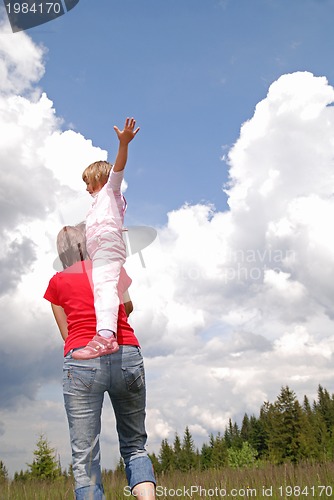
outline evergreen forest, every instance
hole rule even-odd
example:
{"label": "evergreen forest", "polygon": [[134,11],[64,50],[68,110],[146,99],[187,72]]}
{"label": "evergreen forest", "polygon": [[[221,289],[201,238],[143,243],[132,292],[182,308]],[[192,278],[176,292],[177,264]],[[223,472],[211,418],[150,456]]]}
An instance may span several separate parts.
{"label": "evergreen forest", "polygon": [[[283,387],[274,403],[264,402],[260,408],[258,416],[245,414],[240,425],[230,419],[225,429],[215,435],[208,436],[208,441],[201,445],[200,449],[196,447],[188,425],[185,430],[182,439],[176,432],[173,442],[169,443],[167,439],[162,440],[159,452],[150,454],[156,473],[160,475],[169,472],[180,471],[180,472],[217,470],[228,467],[233,468],[255,467],[265,464],[277,465],[288,464],[296,465],[300,463],[319,464],[334,461],[334,395],[319,385],[317,393],[317,399],[312,402],[305,396],[302,402],[298,401],[295,392],[287,386]],[[14,473],[14,481],[41,480],[50,480],[72,477],[71,465],[67,470],[62,470],[59,457],[54,449],[49,444],[45,436],[41,435],[38,439],[32,463],[28,464],[28,470]],[[8,473],[4,461],[0,460],[0,484],[8,481]],[[124,467],[121,459],[114,473],[123,472]]]}
{"label": "evergreen forest", "polygon": [[177,433],[171,445],[166,438],[162,441],[159,453],[151,455],[155,470],[159,473],[176,470],[187,471],[194,469],[201,470],[215,469],[228,466],[236,468],[247,466],[253,466],[261,462],[266,462],[276,465],[286,463],[295,464],[306,461],[310,463],[321,463],[334,460],[334,394],[330,395],[328,391],[319,385],[317,393],[317,399],[311,403],[305,395],[302,403],[298,401],[295,392],[287,386],[283,387],[274,403],[265,402],[261,407],[258,416],[245,414],[240,425],[230,420],[225,430],[216,435],[210,434],[208,442],[203,444],[200,449],[196,448],[188,426],[186,427],[182,440]]}

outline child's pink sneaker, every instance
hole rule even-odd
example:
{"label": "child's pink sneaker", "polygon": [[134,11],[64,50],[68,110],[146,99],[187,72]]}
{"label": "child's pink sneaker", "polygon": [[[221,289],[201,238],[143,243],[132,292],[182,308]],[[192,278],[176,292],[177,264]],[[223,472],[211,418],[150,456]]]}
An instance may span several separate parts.
{"label": "child's pink sneaker", "polygon": [[97,334],[93,338],[87,345],[86,347],[77,350],[72,353],[72,359],[80,359],[84,360],[91,359],[106,355],[113,354],[119,350],[119,346],[115,337],[105,338]]}

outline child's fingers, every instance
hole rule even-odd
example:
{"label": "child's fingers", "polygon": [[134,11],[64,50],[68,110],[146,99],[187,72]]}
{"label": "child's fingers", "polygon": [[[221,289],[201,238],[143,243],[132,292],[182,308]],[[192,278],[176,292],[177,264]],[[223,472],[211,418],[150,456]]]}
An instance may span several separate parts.
{"label": "child's fingers", "polygon": [[128,117],[125,122],[125,127],[128,128],[134,129],[136,122],[136,121],[133,117],[131,118]]}

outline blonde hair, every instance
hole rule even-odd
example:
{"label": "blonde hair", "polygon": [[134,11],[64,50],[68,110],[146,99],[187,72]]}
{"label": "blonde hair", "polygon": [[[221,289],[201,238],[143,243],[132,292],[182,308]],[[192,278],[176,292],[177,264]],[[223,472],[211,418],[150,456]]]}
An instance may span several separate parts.
{"label": "blonde hair", "polygon": [[70,266],[79,261],[87,260],[88,254],[86,248],[85,223],[81,223],[76,226],[64,226],[58,234],[57,239],[57,250],[64,269]]}
{"label": "blonde hair", "polygon": [[104,186],[108,180],[109,174],[113,166],[112,164],[106,161],[96,161],[88,166],[84,171],[82,175],[83,181],[87,183],[90,182],[94,189],[99,185]]}

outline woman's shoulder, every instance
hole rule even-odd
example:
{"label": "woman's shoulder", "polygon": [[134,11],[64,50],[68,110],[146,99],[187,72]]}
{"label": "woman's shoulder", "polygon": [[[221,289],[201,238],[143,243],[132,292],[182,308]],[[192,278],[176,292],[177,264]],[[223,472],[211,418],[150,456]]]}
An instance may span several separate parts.
{"label": "woman's shoulder", "polygon": [[92,270],[92,264],[91,260],[88,259],[83,261],[79,261],[70,266],[59,273],[58,274],[65,276],[71,275],[86,274]]}
{"label": "woman's shoulder", "polygon": [[74,281],[81,280],[82,278],[86,279],[87,274],[91,273],[92,269],[92,264],[90,259],[85,261],[81,261],[77,262],[71,266],[61,271],[55,273],[50,280],[50,284],[60,284],[65,281],[65,282],[69,281],[73,282]]}

